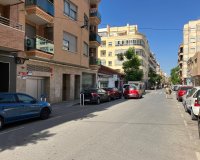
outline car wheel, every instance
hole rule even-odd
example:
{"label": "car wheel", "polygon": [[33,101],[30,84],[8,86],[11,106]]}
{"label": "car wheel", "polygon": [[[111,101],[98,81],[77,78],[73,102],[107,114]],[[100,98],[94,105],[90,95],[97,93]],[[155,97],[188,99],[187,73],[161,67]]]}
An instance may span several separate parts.
{"label": "car wheel", "polygon": [[50,112],[48,108],[43,108],[45,109],[42,109],[40,114],[40,118],[44,120],[45,119],[49,118]]}
{"label": "car wheel", "polygon": [[191,107],[191,119],[193,120],[197,120],[197,118],[195,114],[194,115],[193,111]]}
{"label": "car wheel", "polygon": [[0,117],[0,129],[2,129],[4,124],[3,119],[4,118]]}
{"label": "car wheel", "polygon": [[98,98],[96,102],[96,104],[98,104],[99,106],[100,102],[100,98]]}

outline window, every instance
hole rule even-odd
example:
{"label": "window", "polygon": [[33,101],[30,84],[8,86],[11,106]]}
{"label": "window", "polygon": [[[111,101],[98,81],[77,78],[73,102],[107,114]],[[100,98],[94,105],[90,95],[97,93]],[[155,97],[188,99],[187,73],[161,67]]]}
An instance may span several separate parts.
{"label": "window", "polygon": [[112,66],[112,61],[108,61],[108,65],[111,66]]}
{"label": "window", "polygon": [[35,101],[32,97],[26,95],[20,94],[18,94],[18,98],[21,103],[31,103]]}
{"label": "window", "polygon": [[112,46],[112,42],[108,42],[108,46]]}
{"label": "window", "polygon": [[89,25],[89,20],[86,14],[84,14],[84,26],[88,31]]}
{"label": "window", "polygon": [[110,57],[112,57],[112,52],[109,52],[108,55]]}
{"label": "window", "polygon": [[101,41],[101,47],[106,47],[106,41]]}
{"label": "window", "polygon": [[101,57],[105,57],[106,55],[106,51],[104,50],[102,50],[100,54],[101,54]]}
{"label": "window", "polygon": [[89,48],[87,43],[85,42],[84,41],[83,48],[83,54],[87,56],[89,55]]}
{"label": "window", "polygon": [[106,60],[102,59],[101,61],[101,65],[107,66],[106,65]]}
{"label": "window", "polygon": [[66,32],[64,32],[63,35],[63,48],[64,50],[68,50],[72,52],[77,52],[77,38],[74,36]]}
{"label": "window", "polygon": [[15,103],[16,102],[15,97],[14,95],[6,94],[4,95],[0,95],[0,104],[3,103]]}
{"label": "window", "polygon": [[77,7],[68,0],[64,0],[64,13],[71,18],[75,20],[77,20]]}

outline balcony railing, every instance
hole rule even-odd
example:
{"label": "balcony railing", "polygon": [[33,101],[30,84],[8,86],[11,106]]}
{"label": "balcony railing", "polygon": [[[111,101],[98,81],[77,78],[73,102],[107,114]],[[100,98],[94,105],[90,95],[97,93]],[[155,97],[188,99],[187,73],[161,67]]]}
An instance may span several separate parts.
{"label": "balcony railing", "polygon": [[90,17],[97,17],[101,22],[101,15],[96,8],[95,9],[91,9],[90,12]]}
{"label": "balcony railing", "polygon": [[23,30],[23,25],[22,25],[17,22],[11,20],[4,17],[0,16],[0,23],[11,27],[16,29]]}
{"label": "balcony railing", "polygon": [[97,41],[100,45],[101,43],[101,37],[96,33],[90,33],[90,41]]}
{"label": "balcony railing", "polygon": [[89,60],[89,64],[92,65],[101,65],[101,60],[93,57],[90,57]]}
{"label": "balcony railing", "polygon": [[52,16],[54,16],[54,4],[48,0],[26,0],[25,3],[26,6],[36,5],[37,6],[43,10],[47,13],[51,15]]}
{"label": "balcony railing", "polygon": [[25,46],[27,51],[32,50],[37,50],[48,53],[53,54],[54,54],[54,43],[51,41],[39,36],[34,37],[36,38],[29,38],[27,37],[25,42]]}

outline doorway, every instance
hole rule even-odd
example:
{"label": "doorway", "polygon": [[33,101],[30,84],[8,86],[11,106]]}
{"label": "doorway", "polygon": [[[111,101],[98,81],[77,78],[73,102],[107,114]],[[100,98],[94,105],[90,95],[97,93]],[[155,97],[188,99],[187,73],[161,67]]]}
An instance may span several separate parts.
{"label": "doorway", "polygon": [[70,75],[68,74],[63,74],[63,82],[62,80],[63,84],[62,87],[63,85],[62,94],[62,101],[66,101],[70,99]]}
{"label": "doorway", "polygon": [[10,68],[9,70],[10,66],[9,63],[6,63],[0,62],[1,73],[0,84],[0,92],[8,92],[9,90],[10,77],[9,72]]}
{"label": "doorway", "polygon": [[75,75],[75,87],[74,98],[77,99],[79,98],[80,94],[80,75]]}

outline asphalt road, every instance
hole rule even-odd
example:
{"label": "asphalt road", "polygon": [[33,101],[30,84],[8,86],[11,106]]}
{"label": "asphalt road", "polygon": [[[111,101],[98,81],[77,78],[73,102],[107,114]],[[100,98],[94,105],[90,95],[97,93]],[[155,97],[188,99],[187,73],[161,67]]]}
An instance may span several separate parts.
{"label": "asphalt road", "polygon": [[190,120],[189,114],[185,113],[181,103],[176,101],[174,97],[169,99],[165,99],[164,91],[158,90],[156,91],[150,91],[141,99],[134,99],[126,100],[122,99],[98,105],[88,105],[84,107],[76,106],[68,108],[62,105],[55,108],[52,116],[47,120],[33,120],[26,122],[22,122],[6,126],[0,133],[0,159],[5,160],[200,160],[200,140],[198,139],[197,122]]}

